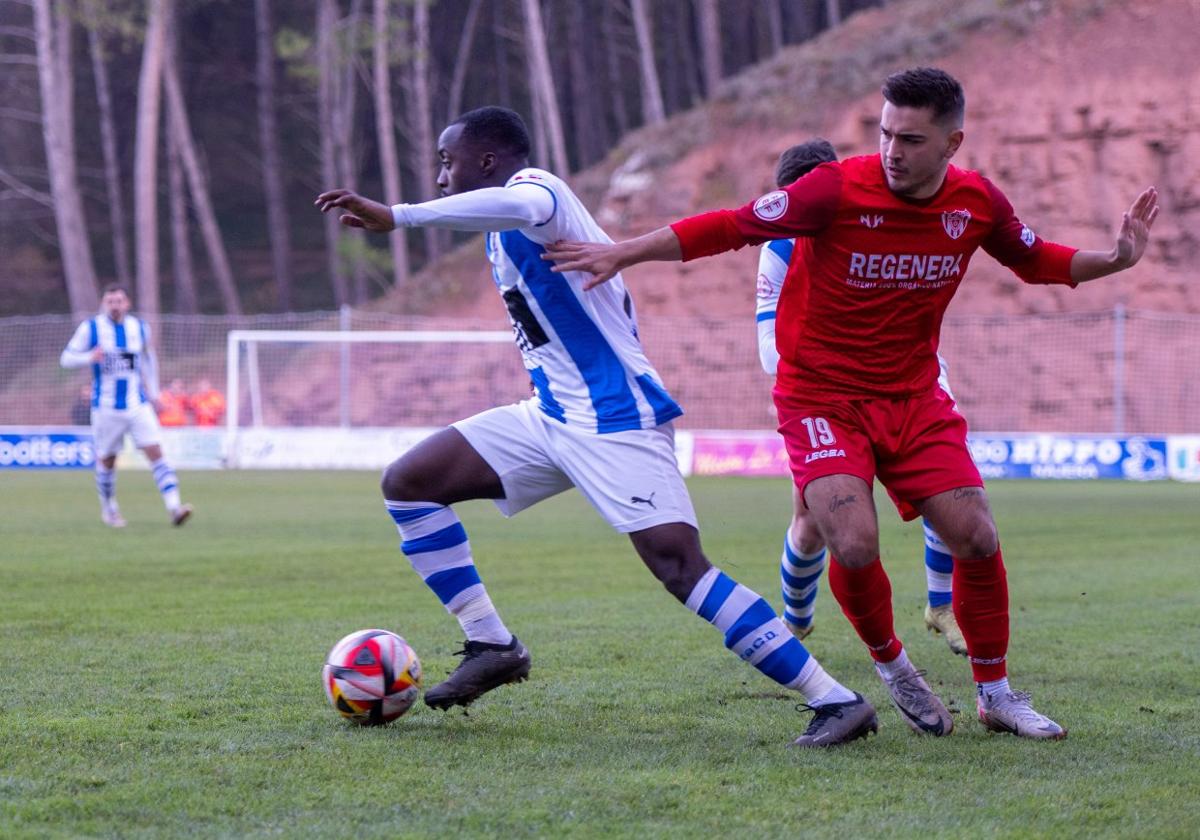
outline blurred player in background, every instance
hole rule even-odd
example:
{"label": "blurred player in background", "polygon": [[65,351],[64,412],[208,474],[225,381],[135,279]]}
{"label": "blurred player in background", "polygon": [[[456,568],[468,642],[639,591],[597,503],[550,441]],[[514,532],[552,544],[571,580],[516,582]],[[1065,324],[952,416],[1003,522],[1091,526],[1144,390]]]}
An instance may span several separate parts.
{"label": "blurred player in background", "polygon": [[1036,739],[1063,739],[1067,731],[1032,707],[1030,694],[1011,690],[1007,677],[1009,614],[1006,574],[996,529],[981,478],[966,445],[967,424],[938,383],[937,349],[942,318],[976,250],[982,248],[1028,283],[1075,285],[1132,267],[1143,255],[1159,207],[1155,188],[1144,190],[1125,213],[1112,249],[1087,252],[1044,241],[1018,219],[1006,197],[981,174],[949,165],[963,140],[965,100],[960,83],[938,68],[918,68],[889,76],[883,87],[879,153],[821,165],[799,180],[738,209],[705,213],[622,243],[561,242],[546,249],[559,271],[593,273],[585,288],[596,288],[622,269],[649,260],[689,260],[783,237],[808,236],[812,253],[803,260],[807,282],[785,285],[779,304],[777,344],[781,359],[774,396],[795,482],[831,553],[830,588],[868,649],[896,707],[915,731],[944,736],[954,725],[945,707],[910,661],[894,630],[890,582],[880,562],[878,523],[870,486],[877,475],[906,516],[924,515],[953,555],[953,608],[965,638],[977,691],[978,716],[986,728]]}
{"label": "blurred player in background", "polygon": [[[825,567],[826,553],[825,543],[793,484],[793,518],[786,532],[781,560],[781,581],[784,606],[783,620],[796,637],[803,640],[812,632],[818,581]],[[761,246],[757,279],[756,320],[760,361],[765,372],[775,377],[779,362],[775,326],[778,302],[791,262],[805,259],[811,246],[811,239],[774,239]],[[923,523],[925,539],[925,561],[928,598],[924,613],[926,627],[944,636],[951,650],[958,655],[967,655],[966,644],[953,613],[951,602],[953,560],[939,537],[927,521]],[[776,185],[782,188],[794,182],[822,163],[837,161],[836,151],[827,140],[816,138],[789,148],[780,155],[775,174]],[[939,385],[950,395],[946,364],[939,353]],[[805,283],[803,264],[791,268],[792,283]]]}
{"label": "blurred player in background", "polygon": [[95,475],[102,520],[112,528],[126,527],[115,494],[115,462],[127,433],[149,461],[153,476],[173,524],[182,525],[191,515],[193,506],[181,502],[176,474],[163,457],[160,442],[160,427],[152,404],[158,397],[157,367],[148,326],[129,312],[131,304],[127,289],[117,284],[109,284],[103,292],[100,314],[80,324],[61,356],[60,363],[64,368],[77,368],[91,365],[93,378],[91,420],[96,460]]}
{"label": "blurred player in background", "polygon": [[[448,679],[425,692],[426,704],[441,708],[467,704],[497,686],[524,679],[530,671],[530,653],[502,622],[476,570],[465,530],[450,505],[469,499],[492,498],[507,517],[574,485],[615,530],[628,534],[644,563],[672,595],[723,633],[726,646],[777,683],[801,693],[816,713],[797,746],[828,746],[861,737],[878,725],[872,705],[831,678],[785,627],[765,600],[711,565],[701,550],[695,514],[675,457],[672,420],[682,414],[641,349],[632,301],[619,277],[599,293],[583,294],[584,274],[557,275],[542,257],[546,244],[565,238],[612,242],[565,183],[547,171],[529,167],[530,142],[522,118],[506,108],[486,107],[463,114],[439,136],[440,186],[445,197],[420,204],[389,207],[344,190],[327,191],[316,200],[322,211],[341,209],[344,224],[381,233],[413,225],[486,232],[486,249],[496,287],[507,307],[519,348],[537,393],[531,400],[485,411],[430,436],[387,468],[382,485],[387,507],[400,532],[403,552],[467,634],[463,661]],[[649,636],[640,642],[653,652],[656,640]]]}

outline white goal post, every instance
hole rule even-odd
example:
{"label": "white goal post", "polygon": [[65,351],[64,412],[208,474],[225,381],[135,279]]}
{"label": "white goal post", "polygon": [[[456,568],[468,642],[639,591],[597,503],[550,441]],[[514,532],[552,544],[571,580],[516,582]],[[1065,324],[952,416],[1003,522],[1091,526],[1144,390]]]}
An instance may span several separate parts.
{"label": "white goal post", "polygon": [[[268,446],[303,432],[308,449],[320,448],[324,441],[340,445],[355,436],[364,441],[371,431],[442,424],[458,417],[414,422],[392,419],[366,409],[371,421],[352,418],[352,409],[372,400],[383,400],[388,388],[416,397],[435,370],[443,395],[440,404],[454,401],[445,395],[466,391],[501,380],[493,387],[507,397],[520,398],[526,377],[513,345],[512,331],[445,330],[234,330],[227,332],[226,387],[227,401],[225,459],[227,467],[244,466],[242,438],[272,431],[275,435]],[[290,394],[300,401],[318,391],[325,411],[294,423],[294,411],[271,410],[263,401]],[[479,345],[508,345],[503,355],[480,352]],[[352,362],[351,350],[358,345],[378,345],[381,349],[358,354]],[[386,345],[406,345],[405,353],[387,355]],[[404,376],[423,373],[425,379],[414,382],[400,381]],[[329,463],[302,463],[295,466],[337,466],[336,458]],[[260,358],[268,347],[273,350],[268,361]],[[476,347],[472,352],[464,352],[463,345]]]}

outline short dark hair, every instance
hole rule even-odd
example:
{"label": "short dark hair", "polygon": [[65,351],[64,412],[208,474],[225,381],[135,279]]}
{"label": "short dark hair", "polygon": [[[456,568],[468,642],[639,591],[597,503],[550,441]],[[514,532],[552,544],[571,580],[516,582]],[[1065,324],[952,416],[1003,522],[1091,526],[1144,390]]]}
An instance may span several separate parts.
{"label": "short dark hair", "polygon": [[882,88],[882,94],[886,100],[896,106],[932,109],[934,121],[961,126],[965,110],[965,97],[961,84],[953,77],[939,68],[919,67],[889,75]]}
{"label": "short dark hair", "polygon": [[803,143],[790,147],[781,154],[776,168],[775,177],[777,186],[782,187],[792,183],[822,163],[837,161],[837,154],[831,143],[823,138],[814,138]]}
{"label": "short dark hair", "polygon": [[123,284],[119,282],[108,282],[102,289],[101,296],[103,296],[113,292],[122,292],[126,297],[131,299],[131,295],[127,287]]}
{"label": "short dark hair", "polygon": [[531,144],[527,128],[520,115],[509,109],[496,106],[486,106],[466,112],[456,119],[453,124],[462,125],[462,139],[474,145],[484,145],[496,151],[507,153],[517,158],[528,158],[531,152]]}

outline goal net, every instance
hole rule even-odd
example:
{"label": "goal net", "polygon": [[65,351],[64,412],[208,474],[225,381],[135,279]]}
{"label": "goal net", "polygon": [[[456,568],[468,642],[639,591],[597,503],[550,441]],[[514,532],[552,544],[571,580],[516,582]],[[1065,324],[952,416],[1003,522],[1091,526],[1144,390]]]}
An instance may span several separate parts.
{"label": "goal net", "polygon": [[400,453],[378,453],[378,448],[399,449],[431,431],[490,407],[518,401],[530,395],[530,384],[509,331],[450,331],[428,330],[388,331],[234,330],[227,335],[227,370],[226,461],[229,466],[271,466],[289,464],[320,466],[378,466]]}

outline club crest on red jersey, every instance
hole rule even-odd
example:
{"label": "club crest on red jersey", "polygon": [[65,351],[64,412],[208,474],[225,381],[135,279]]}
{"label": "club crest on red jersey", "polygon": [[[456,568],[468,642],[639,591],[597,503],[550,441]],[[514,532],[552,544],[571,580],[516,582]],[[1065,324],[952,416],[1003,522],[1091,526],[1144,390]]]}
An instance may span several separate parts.
{"label": "club crest on red jersey", "polygon": [[960,209],[951,211],[943,211],[941,215],[943,227],[950,238],[956,240],[962,236],[971,217],[970,211],[965,209]]}
{"label": "club crest on red jersey", "polygon": [[774,221],[785,214],[788,204],[788,194],[783,191],[773,191],[762,196],[754,204],[753,211],[756,216],[765,221]]}

